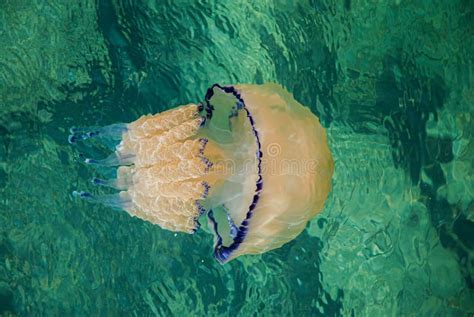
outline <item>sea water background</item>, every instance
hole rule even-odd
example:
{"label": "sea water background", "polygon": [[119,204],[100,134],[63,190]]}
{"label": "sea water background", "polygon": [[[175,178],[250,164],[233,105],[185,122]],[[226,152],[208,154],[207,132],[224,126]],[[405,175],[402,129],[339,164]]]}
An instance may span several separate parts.
{"label": "sea water background", "polygon": [[[473,104],[474,2],[469,0],[384,1],[324,0],[278,1],[159,1],[103,0],[47,1],[1,0],[0,13],[0,313],[23,315],[183,315],[382,316],[462,316],[474,313]],[[106,190],[92,188],[89,180],[95,172],[77,162],[77,150],[66,142],[69,126],[98,126],[131,121],[143,114],[155,113],[184,103],[202,101],[207,87],[214,83],[261,83],[270,81],[279,82],[320,117],[327,130],[335,162],[334,187],[324,210],[298,238],[283,247],[260,256],[244,257],[221,267],[211,256],[212,237],[203,231],[193,236],[168,232],[121,212],[72,199],[73,189],[89,189],[100,194]],[[99,157],[106,154],[98,150],[93,153]]]}

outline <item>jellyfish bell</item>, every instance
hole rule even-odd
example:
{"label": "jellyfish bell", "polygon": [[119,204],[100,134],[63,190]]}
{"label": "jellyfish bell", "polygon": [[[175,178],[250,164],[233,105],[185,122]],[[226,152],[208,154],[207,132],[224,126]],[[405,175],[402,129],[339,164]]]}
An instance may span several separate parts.
{"label": "jellyfish bell", "polygon": [[108,180],[94,179],[92,183],[116,188],[121,191],[115,195],[96,197],[86,192],[74,192],[77,196],[92,202],[98,202],[125,210],[130,214],[158,225],[166,230],[193,233],[200,227],[199,218],[207,214],[209,227],[215,235],[214,257],[220,262],[224,263],[241,255],[262,253],[279,247],[293,239],[303,231],[307,223],[323,209],[325,201],[330,190],[333,171],[333,160],[327,144],[326,134],[317,117],[299,103],[278,84],[221,86],[216,84],[209,89],[202,104],[189,104],[154,115],[146,115],[129,124],[118,124],[94,130],[73,129],[69,138],[71,143],[92,138],[115,138],[120,140],[114,153],[104,160],[84,159],[87,164],[118,166],[116,179]]}

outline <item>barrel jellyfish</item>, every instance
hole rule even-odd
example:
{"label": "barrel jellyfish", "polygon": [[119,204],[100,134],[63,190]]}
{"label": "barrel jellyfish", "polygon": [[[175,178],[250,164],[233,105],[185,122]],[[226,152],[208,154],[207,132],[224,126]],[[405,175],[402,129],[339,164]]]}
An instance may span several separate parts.
{"label": "barrel jellyfish", "polygon": [[263,253],[279,247],[295,238],[303,231],[307,223],[321,211],[330,190],[334,164],[327,142],[326,134],[318,119],[310,110],[299,103],[283,88],[276,84],[222,86],[215,84],[208,90],[202,103],[185,105],[154,115],[145,115],[130,124],[114,124],[103,128],[87,129],[71,128],[70,144],[92,138],[100,140],[116,140],[113,153],[107,158],[100,160],[84,158],[86,164],[117,167],[115,179],[93,179],[94,184],[112,187],[118,190],[118,194],[95,196],[88,192],[74,191],[74,195],[91,202],[97,202],[127,211],[131,215],[158,225],[164,229],[178,232],[195,233],[199,228],[201,222],[207,218],[208,230],[214,233],[214,256],[221,264],[242,255]]}

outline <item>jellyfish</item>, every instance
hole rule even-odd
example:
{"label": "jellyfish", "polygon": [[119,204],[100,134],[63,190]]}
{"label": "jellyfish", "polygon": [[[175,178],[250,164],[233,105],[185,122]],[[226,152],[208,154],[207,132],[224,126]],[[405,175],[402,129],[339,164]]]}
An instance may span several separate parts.
{"label": "jellyfish", "polygon": [[184,105],[161,113],[143,116],[130,124],[115,124],[101,128],[72,128],[69,142],[74,143],[94,138],[100,140],[117,140],[110,157],[100,160],[82,157],[86,164],[116,168],[116,177],[112,179],[93,178],[93,184],[115,188],[119,192],[110,195],[96,196],[84,191],[74,191],[74,195],[85,200],[124,210],[131,215],[175,232],[194,233],[200,228],[200,222],[207,220],[207,230],[214,233],[214,257],[223,264],[242,255],[259,254],[278,248],[297,237],[305,228],[308,222],[322,210],[330,190],[334,164],[327,142],[326,134],[317,117],[306,107],[297,102],[290,93],[278,84],[221,86],[215,83],[207,92],[202,103]]}

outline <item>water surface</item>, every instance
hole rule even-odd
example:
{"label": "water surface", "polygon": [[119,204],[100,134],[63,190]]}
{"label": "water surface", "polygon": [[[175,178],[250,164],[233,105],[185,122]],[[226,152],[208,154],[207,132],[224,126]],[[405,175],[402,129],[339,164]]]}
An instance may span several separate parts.
{"label": "water surface", "polygon": [[[474,314],[474,188],[473,184],[474,160],[474,2],[469,0],[407,1],[302,0],[298,1],[132,1],[128,0],[26,1],[0,0],[0,315],[106,315],[341,316],[462,316]],[[70,193],[77,188],[105,192],[90,185],[94,171],[78,162],[77,151],[66,142],[70,126],[99,126],[134,120],[142,114],[159,112],[177,105],[203,100],[206,89],[214,83],[260,83],[272,81],[282,84],[319,117],[326,128],[335,161],[334,187],[324,210],[298,238],[283,247],[260,256],[244,257],[221,266],[211,257],[212,236],[202,232],[193,236],[168,232],[121,212],[75,200]],[[106,155],[100,149],[93,155]]]}

